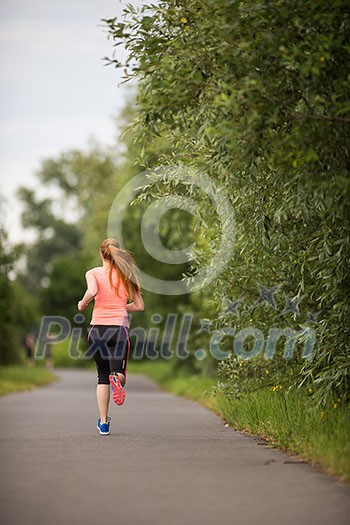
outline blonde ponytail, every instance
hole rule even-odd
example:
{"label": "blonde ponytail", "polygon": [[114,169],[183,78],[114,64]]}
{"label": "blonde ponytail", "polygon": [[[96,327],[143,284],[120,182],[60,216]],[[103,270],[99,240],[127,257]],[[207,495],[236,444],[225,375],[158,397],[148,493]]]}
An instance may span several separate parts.
{"label": "blonde ponytail", "polygon": [[[110,262],[109,279],[111,286],[116,292],[118,296],[119,279],[121,279],[128,293],[128,297],[132,302],[135,292],[140,294],[140,286],[136,271],[136,264],[134,259],[130,252],[120,248],[119,242],[112,238],[107,238],[102,243],[100,249],[102,257],[106,260]],[[117,281],[112,277],[117,274]]]}

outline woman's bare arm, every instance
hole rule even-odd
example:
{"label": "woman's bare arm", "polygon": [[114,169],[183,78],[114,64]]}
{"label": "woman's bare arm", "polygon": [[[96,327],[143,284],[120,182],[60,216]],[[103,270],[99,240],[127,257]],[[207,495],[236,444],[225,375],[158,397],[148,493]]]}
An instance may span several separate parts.
{"label": "woman's bare arm", "polygon": [[78,303],[78,310],[80,311],[84,310],[93,299],[96,295],[98,291],[98,287],[96,279],[92,272],[89,270],[85,275],[86,280],[87,284],[87,289],[82,299]]}
{"label": "woman's bare arm", "polygon": [[134,295],[134,299],[132,303],[127,304],[126,308],[127,308],[128,311],[143,311],[144,309],[144,302],[142,297],[141,294],[135,292]]}

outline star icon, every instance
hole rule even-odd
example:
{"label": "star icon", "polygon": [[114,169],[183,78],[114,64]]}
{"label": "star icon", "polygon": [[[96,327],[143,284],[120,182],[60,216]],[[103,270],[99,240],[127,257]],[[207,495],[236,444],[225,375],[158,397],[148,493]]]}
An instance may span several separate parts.
{"label": "star icon", "polygon": [[225,297],[226,306],[227,304],[226,309],[224,313],[224,315],[232,312],[233,313],[238,317],[239,317],[238,307],[243,301],[243,299],[239,299],[235,301],[232,301],[226,298]]}
{"label": "star icon", "polygon": [[195,333],[203,332],[201,331],[205,331],[209,333],[210,333],[210,329],[211,321],[209,321],[206,319],[200,319],[200,329]]}
{"label": "star icon", "polygon": [[286,304],[283,310],[279,315],[280,316],[284,315],[289,312],[291,312],[295,314],[299,314],[299,303],[303,297],[295,296],[291,298],[285,295],[285,300]]}
{"label": "star icon", "polygon": [[308,316],[305,322],[306,323],[313,323],[317,324],[317,317],[320,315],[321,311],[315,312],[315,313],[308,311]]}
{"label": "star icon", "polygon": [[252,308],[253,308],[264,302],[266,302],[275,309],[276,309],[276,305],[274,297],[274,295],[280,287],[280,285],[276,285],[271,288],[268,288],[258,283],[258,285],[260,292],[260,296],[256,302],[254,304]]}

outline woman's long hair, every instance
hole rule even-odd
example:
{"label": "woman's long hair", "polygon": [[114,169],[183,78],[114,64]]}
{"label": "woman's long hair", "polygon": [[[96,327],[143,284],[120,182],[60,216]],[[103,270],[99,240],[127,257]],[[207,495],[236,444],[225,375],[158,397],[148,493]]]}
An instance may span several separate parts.
{"label": "woman's long hair", "polygon": [[[112,238],[106,238],[101,244],[100,249],[102,257],[110,263],[109,276],[109,280],[112,288],[115,290],[118,296],[119,279],[121,279],[128,293],[128,298],[132,301],[134,298],[134,292],[140,293],[140,286],[136,271],[136,264],[134,258],[127,250],[121,249],[118,241]],[[117,276],[117,280],[113,278],[115,274]]]}

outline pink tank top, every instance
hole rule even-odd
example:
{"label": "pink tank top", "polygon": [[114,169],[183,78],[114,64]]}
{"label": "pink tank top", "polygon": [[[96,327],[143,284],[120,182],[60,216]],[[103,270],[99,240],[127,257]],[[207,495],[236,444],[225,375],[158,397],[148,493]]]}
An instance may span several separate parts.
{"label": "pink tank top", "polygon": [[120,277],[119,280],[118,296],[115,290],[111,287],[109,279],[109,271],[103,267],[96,267],[91,270],[96,279],[98,287],[98,291],[95,297],[95,302],[91,322],[92,325],[116,325],[129,326],[128,312],[126,306],[128,297],[126,289]]}

